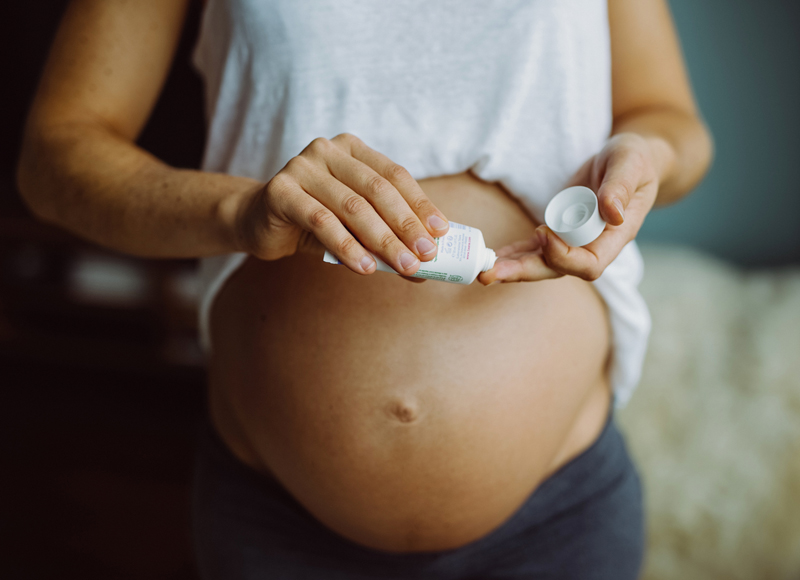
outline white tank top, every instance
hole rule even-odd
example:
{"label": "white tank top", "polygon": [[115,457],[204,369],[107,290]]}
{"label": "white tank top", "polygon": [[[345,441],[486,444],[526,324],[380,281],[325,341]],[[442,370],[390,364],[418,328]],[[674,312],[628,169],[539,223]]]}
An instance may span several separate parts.
{"label": "white tank top", "polygon": [[[471,171],[483,180],[502,183],[542,223],[545,206],[583,162],[602,148],[611,128],[610,46],[606,1],[600,0],[207,0],[193,62],[204,78],[209,132],[202,168],[267,181],[314,139],[350,132],[407,169],[415,179]],[[611,376],[617,408],[624,406],[638,383],[650,325],[647,308],[637,289],[642,273],[641,255],[632,241],[594,284],[609,307],[613,349]],[[246,253],[202,259],[201,342],[209,349],[208,316],[215,295],[227,277],[245,261]]]}

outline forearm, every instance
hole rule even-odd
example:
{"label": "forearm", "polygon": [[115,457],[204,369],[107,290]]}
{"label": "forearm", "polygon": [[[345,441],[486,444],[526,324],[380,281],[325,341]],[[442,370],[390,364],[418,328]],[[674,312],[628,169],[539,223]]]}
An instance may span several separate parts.
{"label": "forearm", "polygon": [[713,144],[711,136],[706,127],[695,115],[675,109],[651,107],[632,111],[615,119],[612,134],[627,133],[634,133],[642,136],[650,143],[660,175],[660,183],[656,205],[664,205],[678,201],[692,190],[701,180],[709,168],[713,155]]}
{"label": "forearm", "polygon": [[28,205],[41,218],[106,247],[143,257],[201,257],[240,250],[240,245],[236,234],[236,209],[239,199],[264,185],[250,179],[170,167],[128,141],[102,126],[88,123],[72,123],[27,132],[18,173],[19,187]]}

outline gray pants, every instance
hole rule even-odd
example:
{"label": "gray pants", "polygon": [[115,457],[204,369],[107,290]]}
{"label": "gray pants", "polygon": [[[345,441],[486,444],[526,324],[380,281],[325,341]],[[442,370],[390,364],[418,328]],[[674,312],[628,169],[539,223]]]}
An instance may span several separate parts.
{"label": "gray pants", "polygon": [[282,486],[264,478],[234,458],[208,422],[202,425],[195,472],[193,507],[195,551],[203,580],[340,580],[396,578],[444,580],[501,579],[635,580],[639,575],[644,549],[644,518],[641,482],[615,423],[612,409],[601,434],[592,445],[545,480],[504,524],[487,535],[461,548],[431,553],[392,554],[363,547],[336,534],[316,520]]}

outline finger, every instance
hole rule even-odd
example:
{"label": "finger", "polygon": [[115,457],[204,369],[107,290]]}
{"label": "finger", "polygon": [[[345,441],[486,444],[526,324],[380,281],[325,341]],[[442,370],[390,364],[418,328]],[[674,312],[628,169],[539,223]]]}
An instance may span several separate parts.
{"label": "finger", "polygon": [[618,149],[611,152],[607,161],[603,177],[597,192],[600,213],[607,223],[618,226],[624,222],[624,211],[640,186],[643,173],[643,159],[638,153],[625,149]]}
{"label": "finger", "polygon": [[503,247],[496,251],[497,258],[503,257],[507,257],[513,254],[524,252],[531,252],[539,249],[540,245],[539,239],[535,234],[529,238],[524,240],[520,240]]}
{"label": "finger", "polygon": [[385,178],[396,188],[429,231],[435,237],[443,236],[449,230],[449,222],[442,212],[433,204],[416,181],[405,168],[397,164],[381,153],[369,147],[356,137],[350,136],[346,139],[349,146],[350,154],[372,168],[379,174]]}
{"label": "finger", "polygon": [[358,274],[369,274],[375,271],[377,266],[374,259],[343,225],[333,212],[305,191],[298,185],[287,188],[281,197],[280,206],[276,209],[290,221],[311,234],[324,246],[349,268]]}
{"label": "finger", "polygon": [[479,277],[480,282],[486,285],[496,282],[508,282],[537,281],[561,277],[563,275],[548,266],[539,252],[519,253],[512,258],[498,258],[493,268],[483,273]]}
{"label": "finger", "polygon": [[[311,166],[305,172],[301,186],[325,207],[330,209],[346,228],[368,249],[398,272],[408,275],[415,273],[420,264],[419,260],[397,236],[377,212],[375,207],[366,199],[330,174]],[[435,243],[431,240],[434,250],[435,255]]]}
{"label": "finger", "polygon": [[544,236],[546,241],[542,248],[543,257],[548,266],[561,273],[576,276],[588,281],[596,280],[619,253],[626,243],[631,239],[625,226],[608,226],[594,242],[582,247],[570,247],[546,226],[540,226],[537,230],[537,234]]}
{"label": "finger", "polygon": [[[438,247],[430,234],[402,196],[390,182],[366,164],[352,157],[335,146],[335,151],[330,152],[326,158],[326,163],[331,176],[352,190],[373,207],[375,212],[401,242],[412,251],[416,258],[428,260],[433,259],[436,255]],[[357,207],[362,203],[349,199]],[[365,244],[369,245],[368,240],[363,240]],[[347,205],[343,209],[347,214]],[[408,271],[408,267],[402,269]]]}
{"label": "finger", "polygon": [[434,237],[440,237],[446,234],[449,228],[449,221],[444,215],[430,200],[416,181],[405,168],[393,161],[383,154],[369,147],[358,137],[345,133],[335,137],[331,140],[342,144],[351,156],[368,166],[394,186],[430,234]]}

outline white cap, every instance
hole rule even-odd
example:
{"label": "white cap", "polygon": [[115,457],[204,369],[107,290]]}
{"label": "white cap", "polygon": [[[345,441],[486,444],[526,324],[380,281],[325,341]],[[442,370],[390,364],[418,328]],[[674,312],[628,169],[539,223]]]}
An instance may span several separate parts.
{"label": "white cap", "polygon": [[606,223],[600,216],[598,198],[591,189],[581,186],[574,186],[566,189],[557,194],[548,204],[545,211],[545,223],[560,238],[570,246],[584,246],[595,240],[604,230]]}

